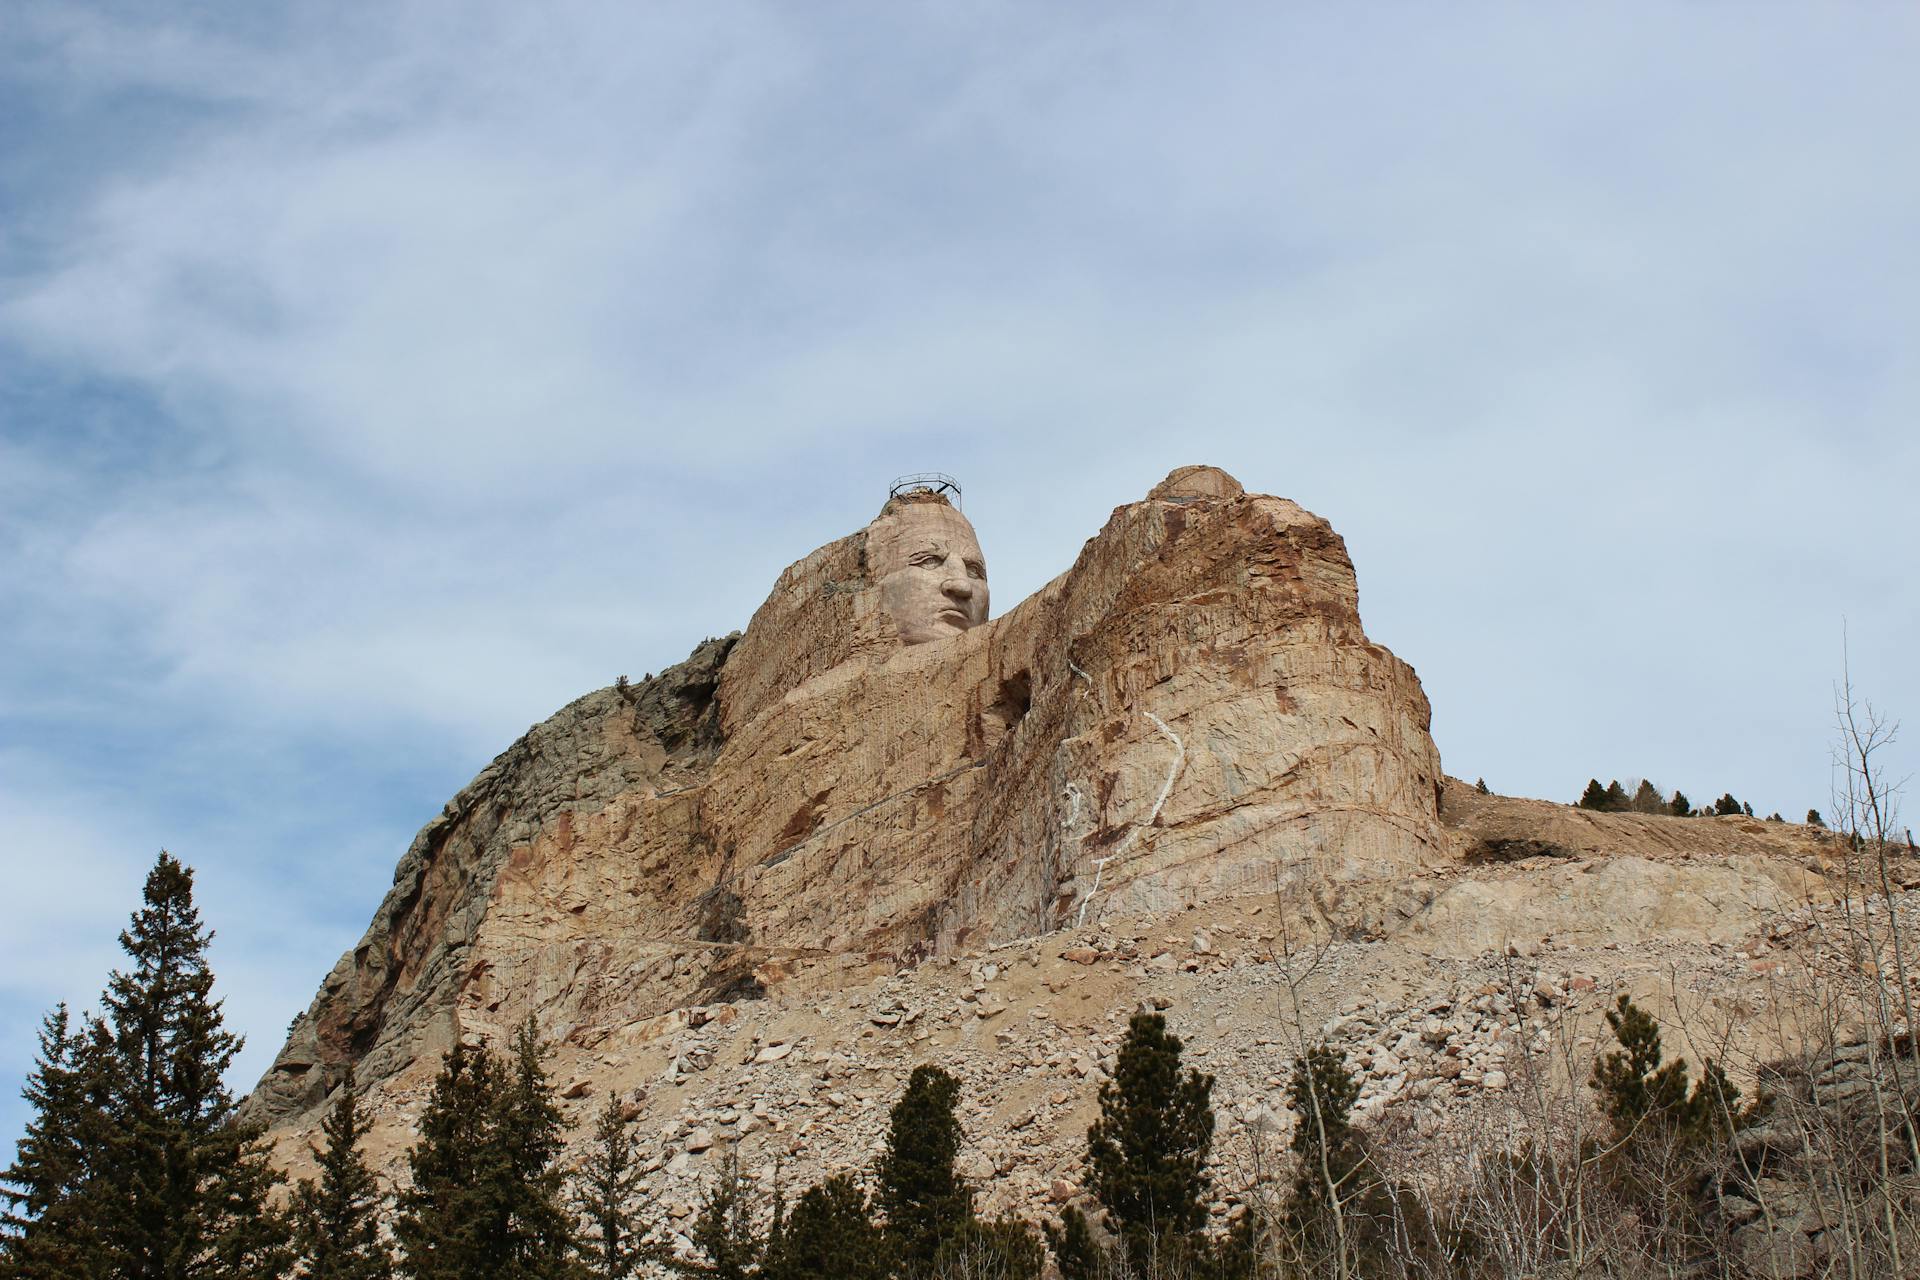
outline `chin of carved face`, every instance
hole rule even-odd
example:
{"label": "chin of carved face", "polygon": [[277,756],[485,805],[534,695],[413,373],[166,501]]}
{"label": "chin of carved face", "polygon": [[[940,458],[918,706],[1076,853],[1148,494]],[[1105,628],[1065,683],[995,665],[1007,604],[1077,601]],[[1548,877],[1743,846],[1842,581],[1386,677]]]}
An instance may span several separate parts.
{"label": "chin of carved face", "polygon": [[963,516],[942,504],[917,504],[878,521],[868,543],[874,570],[879,579],[882,603],[896,623],[902,643],[915,644],[944,638],[981,624],[987,619],[989,600],[984,561],[971,528]]}

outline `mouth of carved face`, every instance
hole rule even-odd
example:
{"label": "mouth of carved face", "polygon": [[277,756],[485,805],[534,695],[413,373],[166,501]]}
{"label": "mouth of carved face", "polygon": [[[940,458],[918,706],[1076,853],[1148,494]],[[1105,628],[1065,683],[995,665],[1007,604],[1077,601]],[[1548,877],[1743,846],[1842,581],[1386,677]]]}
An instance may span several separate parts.
{"label": "mouth of carved face", "polygon": [[968,629],[972,622],[972,618],[966,610],[956,606],[949,606],[941,610],[936,616],[937,621],[950,625],[958,629]]}

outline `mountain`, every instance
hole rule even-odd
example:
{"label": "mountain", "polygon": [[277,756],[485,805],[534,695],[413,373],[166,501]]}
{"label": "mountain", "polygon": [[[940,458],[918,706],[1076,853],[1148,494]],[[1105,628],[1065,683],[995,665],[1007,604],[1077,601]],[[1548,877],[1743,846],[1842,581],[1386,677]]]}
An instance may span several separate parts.
{"label": "mountain", "polygon": [[[910,1067],[938,1060],[966,1081],[972,1176],[993,1179],[993,1202],[1030,1211],[1080,1195],[1077,1160],[1097,1081],[1133,1006],[1158,1004],[1220,1083],[1223,1163],[1246,1159],[1285,1117],[1280,1084],[1304,1040],[1348,1044],[1365,1084],[1362,1109],[1433,1142],[1504,1091],[1531,1039],[1628,991],[1671,1016],[1681,981],[1701,993],[1696,1018],[1750,1008],[1766,938],[1811,935],[1834,892],[1837,841],[1791,824],[1607,814],[1486,794],[1445,778],[1416,672],[1363,632],[1353,562],[1329,524],[1288,499],[1251,494],[1217,468],[1187,467],[1113,514],[1066,572],[998,618],[988,618],[986,563],[966,517],[935,487],[894,492],[873,523],[794,562],[742,633],[705,642],[674,669],[588,694],[529,731],[460,792],[412,841],[364,937],[333,969],[245,1106],[297,1167],[326,1100],[352,1066],[375,1121],[375,1158],[392,1171],[444,1051],[459,1040],[500,1044],[530,1014],[547,1043],[579,1137],[607,1090],[622,1094],[643,1136],[654,1197],[687,1208],[713,1151],[738,1142],[750,1166],[805,1171],[862,1163]],[[1739,1031],[1761,1052],[1771,1031],[1751,1019]]]}

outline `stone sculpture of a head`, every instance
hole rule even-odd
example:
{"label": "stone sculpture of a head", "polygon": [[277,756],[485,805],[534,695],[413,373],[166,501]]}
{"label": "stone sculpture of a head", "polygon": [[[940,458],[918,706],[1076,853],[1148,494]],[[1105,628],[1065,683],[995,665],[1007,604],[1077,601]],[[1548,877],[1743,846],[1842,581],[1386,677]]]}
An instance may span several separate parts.
{"label": "stone sculpture of a head", "polygon": [[944,638],[985,623],[990,608],[985,562],[971,523],[941,495],[920,489],[893,496],[867,530],[866,555],[869,574],[880,590],[880,603],[896,625],[901,643],[911,645]]}

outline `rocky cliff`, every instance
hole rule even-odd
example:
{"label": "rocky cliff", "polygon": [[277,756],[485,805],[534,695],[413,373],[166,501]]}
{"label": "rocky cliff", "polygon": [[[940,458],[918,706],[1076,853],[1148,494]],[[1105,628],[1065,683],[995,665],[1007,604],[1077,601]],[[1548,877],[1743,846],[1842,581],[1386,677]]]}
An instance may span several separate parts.
{"label": "rocky cliff", "polygon": [[248,1105],[255,1116],[278,1120],[315,1106],[351,1064],[373,1084],[469,1035],[498,1037],[530,1012],[555,1039],[580,1039],[675,1008],[759,994],[808,959],[831,955],[851,969],[894,966],[965,947],[1037,935],[1116,911],[1176,909],[1200,901],[1306,885],[1322,910],[1338,916],[1352,885],[1406,876],[1439,857],[1439,758],[1428,733],[1429,709],[1413,670],[1364,635],[1352,562],[1328,523],[1284,499],[1247,494],[1224,472],[1189,467],[1111,517],[1068,572],[1000,618],[937,643],[903,646],[888,635],[862,531],[817,550],[788,569],[742,635],[705,643],[683,664],[639,684],[598,691],[561,710],[498,758],[417,835],[364,939],[337,964]]}
{"label": "rocky cliff", "polygon": [[[740,636],[705,642],[679,667],[575,701],[498,757],[415,838],[365,936],[335,967],[246,1105],[298,1168],[319,1107],[353,1065],[373,1118],[375,1162],[395,1169],[444,1050],[458,1038],[496,1041],[531,1014],[579,1127],[609,1089],[631,1100],[651,1194],[683,1210],[696,1197],[706,1152],[737,1142],[754,1169],[779,1156],[797,1176],[862,1163],[901,1080],[917,1061],[940,1060],[967,1083],[970,1173],[995,1179],[991,1205],[1029,1210],[1079,1195],[1079,1142],[1126,1009],[1153,1000],[1221,1083],[1223,1163],[1285,1120],[1279,1090],[1289,1060],[1309,1036],[1345,1045],[1366,1086],[1364,1112],[1433,1140],[1503,1087],[1536,1037],[1575,1033],[1621,990],[1670,1012],[1681,1003],[1757,1055],[1784,1039],[1751,1015],[1784,971],[1754,957],[1814,937],[1836,881],[1836,842],[1789,824],[1599,814],[1479,793],[1443,778],[1418,677],[1362,630],[1353,564],[1328,523],[1285,499],[1248,494],[1221,471],[1188,467],[1113,514],[1067,572],[995,620],[958,619],[944,639],[903,644],[883,586],[899,557],[898,510],[794,563]],[[943,514],[942,537],[971,535]]]}

